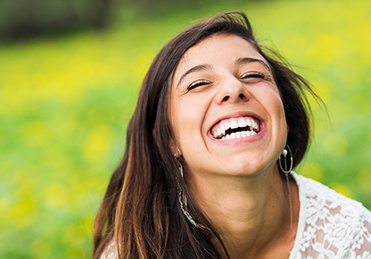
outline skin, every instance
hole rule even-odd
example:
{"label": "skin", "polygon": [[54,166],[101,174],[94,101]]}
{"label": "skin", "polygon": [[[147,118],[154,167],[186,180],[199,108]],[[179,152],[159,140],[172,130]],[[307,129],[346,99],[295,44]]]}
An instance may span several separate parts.
{"label": "skin", "polygon": [[[299,208],[297,185],[290,181],[294,212],[293,228],[290,227],[289,205],[286,186],[279,174],[277,160],[285,145],[288,131],[283,105],[267,61],[245,40],[235,35],[213,35],[199,43],[187,51],[179,63],[172,80],[171,113],[176,145],[176,152],[184,157],[185,178],[194,196],[222,239],[229,253],[232,258],[287,258],[294,242]],[[213,137],[213,129],[222,119],[235,118],[250,115],[258,120],[260,129],[257,134],[244,138],[221,140]],[[219,249],[217,241],[214,245]]]}

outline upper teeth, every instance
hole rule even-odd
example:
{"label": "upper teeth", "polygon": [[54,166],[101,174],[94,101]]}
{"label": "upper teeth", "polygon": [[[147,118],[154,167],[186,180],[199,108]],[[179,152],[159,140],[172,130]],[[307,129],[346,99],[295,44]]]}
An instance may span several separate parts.
{"label": "upper teeth", "polygon": [[[240,117],[238,118],[232,118],[224,120],[219,123],[218,127],[213,129],[213,134],[214,138],[221,139],[231,139],[252,136],[250,135],[255,135],[259,130],[259,125],[257,120],[251,117]],[[233,132],[229,134],[226,133],[227,130],[233,130],[241,127],[241,131]],[[242,129],[243,128],[244,128],[247,127],[246,129]]]}

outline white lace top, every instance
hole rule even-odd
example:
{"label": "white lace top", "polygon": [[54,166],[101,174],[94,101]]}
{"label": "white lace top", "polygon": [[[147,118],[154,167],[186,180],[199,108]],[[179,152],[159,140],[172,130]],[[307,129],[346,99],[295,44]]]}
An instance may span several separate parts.
{"label": "white lace top", "polygon": [[[293,248],[290,253],[289,259],[371,259],[371,213],[358,202],[345,197],[337,193],[333,190],[315,181],[293,173],[294,178],[299,188],[299,196],[300,204],[299,223],[295,241]],[[107,247],[105,252],[100,259],[116,259],[116,254],[115,247],[112,241]]]}
{"label": "white lace top", "polygon": [[333,190],[317,182],[299,175],[293,174],[299,189],[300,208],[298,228],[295,243],[290,255],[289,259],[315,259],[324,258],[349,259],[371,259],[371,212],[364,208],[360,203],[345,197],[337,193]]}

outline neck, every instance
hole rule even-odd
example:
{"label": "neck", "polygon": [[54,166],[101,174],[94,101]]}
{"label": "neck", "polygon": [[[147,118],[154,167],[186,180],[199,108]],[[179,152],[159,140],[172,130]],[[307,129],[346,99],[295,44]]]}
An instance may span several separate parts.
{"label": "neck", "polygon": [[[276,166],[271,170],[255,176],[246,177],[236,176],[215,176],[211,177],[200,175],[192,178],[192,192],[203,211],[210,221],[218,235],[219,235],[231,258],[261,258],[269,251],[273,251],[275,246],[283,240],[290,239],[294,240],[293,235],[293,230],[290,226],[290,206],[287,191],[287,186],[280,177],[277,167]],[[217,250],[218,246],[215,242]]]}

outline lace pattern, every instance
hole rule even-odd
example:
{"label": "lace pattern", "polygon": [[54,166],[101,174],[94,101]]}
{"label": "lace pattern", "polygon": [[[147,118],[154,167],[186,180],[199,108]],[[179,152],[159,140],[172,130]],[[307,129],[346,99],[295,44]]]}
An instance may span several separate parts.
{"label": "lace pattern", "polygon": [[[299,224],[293,249],[291,251],[289,259],[371,259],[371,213],[358,202],[345,197],[339,194],[327,187],[315,181],[293,173],[294,178],[299,188],[300,209],[299,218]],[[117,254],[113,240],[106,248],[100,259],[113,259],[117,258]]]}
{"label": "lace pattern", "polygon": [[299,175],[293,174],[299,188],[300,210],[299,223],[298,230],[294,246],[291,252],[290,259],[312,259],[316,258],[357,259],[371,259],[371,213],[358,202],[345,197],[339,194],[327,187],[317,182]]}
{"label": "lace pattern", "polygon": [[112,240],[107,246],[104,251],[100,257],[100,259],[116,259],[117,257],[117,253],[116,249],[115,242]]}

